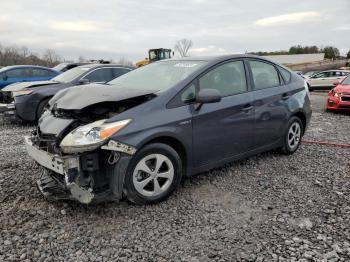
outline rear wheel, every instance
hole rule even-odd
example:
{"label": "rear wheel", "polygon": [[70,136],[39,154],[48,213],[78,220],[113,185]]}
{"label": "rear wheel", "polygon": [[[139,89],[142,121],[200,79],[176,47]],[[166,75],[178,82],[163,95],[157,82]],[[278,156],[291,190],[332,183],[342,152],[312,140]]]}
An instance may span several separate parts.
{"label": "rear wheel", "polygon": [[290,119],[288,123],[288,127],[286,133],[284,137],[284,144],[281,150],[284,154],[293,154],[298,148],[301,142],[301,140],[303,133],[303,126],[301,121],[297,116],[296,118],[295,116]]}
{"label": "rear wheel", "polygon": [[138,152],[136,154],[131,161],[128,168],[125,180],[125,191],[128,200],[136,204],[153,204],[164,200],[171,195],[180,183],[182,175],[182,165],[181,160],[178,154],[174,149],[167,145],[159,143],[155,143],[146,146]]}

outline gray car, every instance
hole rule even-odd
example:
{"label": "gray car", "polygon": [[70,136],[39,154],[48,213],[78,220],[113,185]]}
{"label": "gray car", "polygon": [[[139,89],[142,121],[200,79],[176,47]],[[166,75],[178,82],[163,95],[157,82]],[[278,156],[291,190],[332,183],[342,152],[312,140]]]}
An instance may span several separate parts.
{"label": "gray car", "polygon": [[3,94],[3,103],[0,104],[0,112],[3,112],[7,116],[11,116],[26,122],[36,122],[40,117],[47,105],[50,99],[59,91],[77,85],[84,85],[90,83],[101,83],[100,88],[104,88],[102,84],[116,78],[132,70],[134,68],[128,66],[112,64],[87,64],[76,67],[67,71],[48,81],[41,81],[18,83],[10,85],[3,89],[1,93]]}
{"label": "gray car", "polygon": [[49,101],[50,107],[42,116],[36,131],[25,139],[28,153],[44,170],[38,182],[39,189],[49,199],[75,199],[82,203],[86,203],[126,198],[135,204],[150,204],[164,200],[176,189],[183,177],[199,173],[224,164],[269,150],[277,149],[286,154],[292,154],[297,150],[311,117],[310,103],[306,81],[284,67],[262,58],[249,55],[231,55],[208,58],[188,58],[161,61],[139,68],[112,81],[104,88],[89,85],[74,87],[60,91]]}

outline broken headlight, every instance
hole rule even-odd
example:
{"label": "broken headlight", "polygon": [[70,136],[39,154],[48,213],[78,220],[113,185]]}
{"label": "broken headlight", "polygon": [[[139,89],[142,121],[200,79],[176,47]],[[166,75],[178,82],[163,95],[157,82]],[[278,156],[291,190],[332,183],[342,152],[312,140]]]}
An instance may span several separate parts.
{"label": "broken headlight", "polygon": [[82,126],[77,128],[64,137],[60,145],[64,153],[73,153],[86,151],[93,150],[97,148],[104,143],[104,141],[127,125],[131,122],[131,118],[126,120],[124,120],[111,123],[105,123],[104,124],[105,120],[100,120],[87,125]]}

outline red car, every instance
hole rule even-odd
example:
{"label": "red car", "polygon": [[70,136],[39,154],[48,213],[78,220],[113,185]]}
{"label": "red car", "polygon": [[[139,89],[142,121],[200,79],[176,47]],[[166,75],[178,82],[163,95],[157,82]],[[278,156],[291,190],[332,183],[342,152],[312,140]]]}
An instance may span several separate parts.
{"label": "red car", "polygon": [[334,87],[328,94],[328,96],[326,104],[326,109],[329,110],[346,110],[350,111],[350,74],[349,76],[342,80],[342,81],[334,83]]}

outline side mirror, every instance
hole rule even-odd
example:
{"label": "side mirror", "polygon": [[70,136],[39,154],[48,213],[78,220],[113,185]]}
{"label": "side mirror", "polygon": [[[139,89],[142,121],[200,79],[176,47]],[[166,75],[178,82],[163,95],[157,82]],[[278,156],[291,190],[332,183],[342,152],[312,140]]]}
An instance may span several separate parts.
{"label": "side mirror", "polygon": [[342,82],[338,80],[334,82],[333,85],[335,87],[337,86]]}
{"label": "side mirror", "polygon": [[220,102],[222,97],[219,91],[215,89],[201,89],[196,96],[195,101],[195,102],[199,104],[200,105],[196,108],[198,111],[203,104],[211,103],[215,103]]}
{"label": "side mirror", "polygon": [[4,80],[2,81],[7,81],[8,80],[8,76],[6,75],[4,75],[2,79]]}
{"label": "side mirror", "polygon": [[80,79],[79,82],[80,85],[89,84],[90,82],[91,81],[85,78],[82,79]]}

